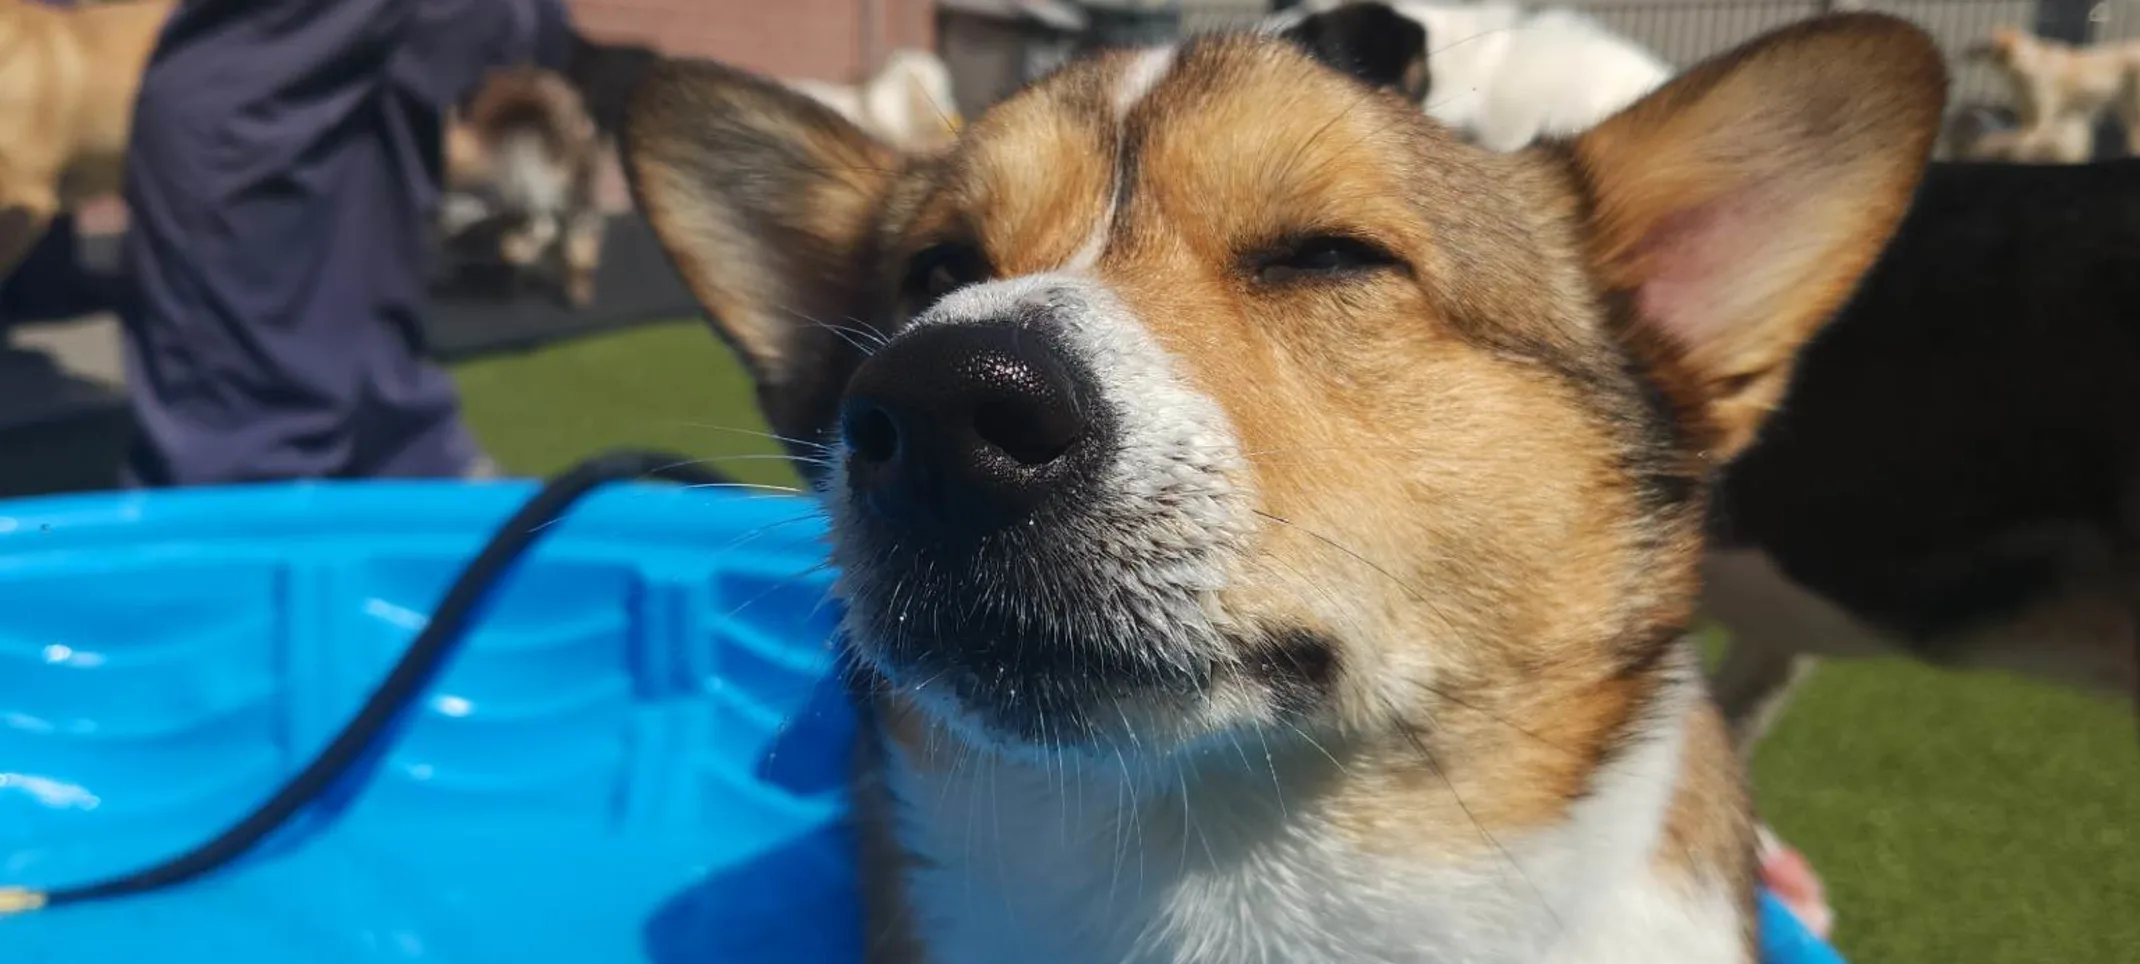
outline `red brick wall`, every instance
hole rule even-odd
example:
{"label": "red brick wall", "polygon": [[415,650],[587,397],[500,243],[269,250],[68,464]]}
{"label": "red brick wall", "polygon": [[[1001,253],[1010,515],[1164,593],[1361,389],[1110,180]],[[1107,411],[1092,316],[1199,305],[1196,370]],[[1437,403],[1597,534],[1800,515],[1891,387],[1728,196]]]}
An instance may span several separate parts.
{"label": "red brick wall", "polygon": [[648,43],[672,54],[706,57],[774,76],[850,82],[866,75],[889,50],[903,45],[934,49],[934,3],[930,0],[568,0],[580,29],[592,37]]}

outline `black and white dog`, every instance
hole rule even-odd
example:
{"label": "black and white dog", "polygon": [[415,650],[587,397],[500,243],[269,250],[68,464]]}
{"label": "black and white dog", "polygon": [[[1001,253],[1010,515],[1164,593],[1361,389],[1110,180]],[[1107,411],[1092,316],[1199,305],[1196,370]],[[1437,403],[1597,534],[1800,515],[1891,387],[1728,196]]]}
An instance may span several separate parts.
{"label": "black and white dog", "polygon": [[1652,53],[1585,14],[1563,8],[1530,9],[1508,2],[1461,3],[1444,0],[1398,0],[1392,3],[1349,3],[1342,0],[1312,0],[1266,19],[1266,31],[1286,30],[1316,14],[1343,17],[1349,8],[1386,7],[1425,28],[1426,69],[1418,84],[1404,88],[1431,116],[1494,151],[1513,151],[1541,140],[1561,139],[1579,134],[1662,85],[1674,73],[1671,67]]}

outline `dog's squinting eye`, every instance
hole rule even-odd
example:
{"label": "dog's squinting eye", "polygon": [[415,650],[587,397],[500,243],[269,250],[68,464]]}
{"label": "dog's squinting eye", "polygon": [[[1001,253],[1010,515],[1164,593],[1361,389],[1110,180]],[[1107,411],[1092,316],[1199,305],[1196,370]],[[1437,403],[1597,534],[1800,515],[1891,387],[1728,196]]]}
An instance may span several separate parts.
{"label": "dog's squinting eye", "polygon": [[1339,235],[1308,236],[1288,243],[1253,260],[1255,277],[1259,283],[1275,285],[1340,277],[1397,266],[1398,260],[1383,248],[1358,239]]}
{"label": "dog's squinting eye", "polygon": [[992,270],[985,257],[971,245],[960,243],[943,243],[924,249],[909,265],[901,290],[910,311],[918,313],[952,292],[964,287],[987,280]]}

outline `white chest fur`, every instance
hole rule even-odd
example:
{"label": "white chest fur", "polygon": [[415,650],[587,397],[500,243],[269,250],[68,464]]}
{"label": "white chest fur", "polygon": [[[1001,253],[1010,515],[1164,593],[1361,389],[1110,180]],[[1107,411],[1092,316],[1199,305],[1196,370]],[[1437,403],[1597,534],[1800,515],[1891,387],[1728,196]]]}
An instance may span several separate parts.
{"label": "white chest fur", "polygon": [[[1315,786],[1311,763],[1274,763],[1282,784],[1260,769],[1255,785],[1235,779],[1131,780],[1123,767],[1047,768],[970,756],[947,775],[920,774],[895,765],[894,788],[905,803],[901,837],[923,866],[910,878],[909,897],[931,964],[1128,964],[1241,964],[1245,962],[1438,962],[1446,964],[1741,964],[1741,914],[1725,888],[1664,878],[1653,860],[1676,779],[1681,740],[1673,728],[1612,762],[1565,822],[1512,839],[1469,838],[1466,856],[1438,855],[1436,846],[1397,840],[1364,845],[1336,826],[1327,803],[1284,795],[1283,786]],[[1421,839],[1450,839],[1436,828]],[[1253,746],[1238,763],[1263,755]]]}

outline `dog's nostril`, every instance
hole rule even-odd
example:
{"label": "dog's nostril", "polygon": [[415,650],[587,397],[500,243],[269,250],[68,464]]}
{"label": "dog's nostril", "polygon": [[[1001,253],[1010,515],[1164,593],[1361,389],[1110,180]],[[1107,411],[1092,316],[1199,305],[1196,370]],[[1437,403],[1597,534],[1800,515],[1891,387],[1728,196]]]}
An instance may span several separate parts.
{"label": "dog's nostril", "polygon": [[1019,463],[1030,467],[1045,465],[1062,456],[1084,432],[1085,420],[1068,399],[1018,397],[996,399],[979,405],[973,413],[973,428],[981,441],[1001,451]]}
{"label": "dog's nostril", "polygon": [[899,443],[899,431],[893,419],[881,408],[871,405],[851,409],[843,420],[843,433],[850,448],[859,458],[874,462],[888,462],[897,454]]}

